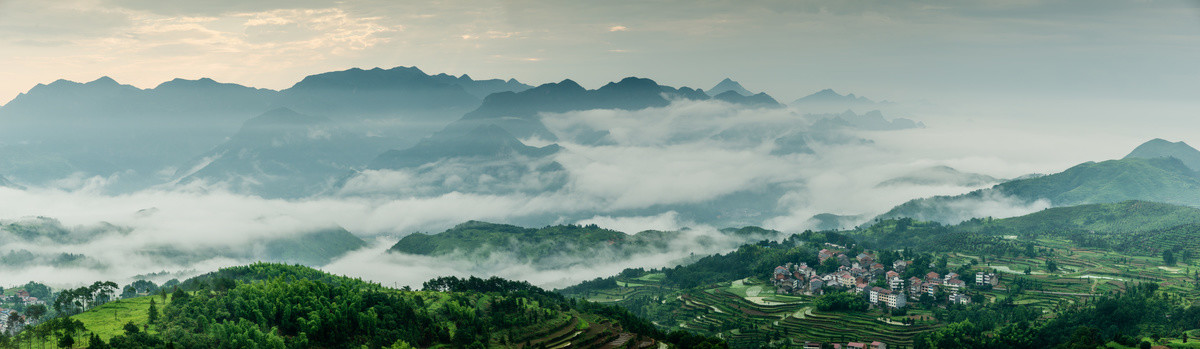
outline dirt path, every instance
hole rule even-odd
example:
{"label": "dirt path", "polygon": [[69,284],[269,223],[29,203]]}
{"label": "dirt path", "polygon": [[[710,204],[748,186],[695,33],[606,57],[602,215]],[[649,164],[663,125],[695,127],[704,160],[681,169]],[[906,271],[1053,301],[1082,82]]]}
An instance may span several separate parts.
{"label": "dirt path", "polygon": [[[1088,293],[1077,293],[1059,292],[1047,291],[1029,290],[1025,290],[1025,292],[1038,293],[1055,295],[1074,296],[1079,296],[1083,297],[1090,296],[1097,296],[1100,294]],[[994,290],[1001,291],[1007,291],[1007,288],[994,288]]]}
{"label": "dirt path", "polygon": [[897,322],[890,319],[879,317],[881,318],[877,318],[877,320],[888,324],[902,326],[908,326],[908,324],[905,324],[901,322]]}
{"label": "dirt path", "polygon": [[809,316],[813,315],[812,312],[812,307],[805,307],[795,312],[795,313],[791,316],[799,319],[803,319],[807,316]]}

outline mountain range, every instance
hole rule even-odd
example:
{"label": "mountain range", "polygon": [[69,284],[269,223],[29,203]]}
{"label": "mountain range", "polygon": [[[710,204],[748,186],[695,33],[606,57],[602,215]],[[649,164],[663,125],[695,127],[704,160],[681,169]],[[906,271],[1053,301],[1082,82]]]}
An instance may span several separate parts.
{"label": "mountain range", "polygon": [[831,89],[825,89],[793,101],[790,105],[805,112],[818,114],[831,113],[837,113],[849,110],[856,110],[860,112],[867,110],[883,109],[895,106],[895,103],[886,101],[874,101],[865,97],[857,96],[853,93],[842,95]]}
{"label": "mountain range", "polygon": [[[109,189],[115,192],[129,192],[176,179],[197,164],[196,159],[238,147],[237,133],[261,127],[250,120],[276,108],[289,108],[301,114],[327,118],[348,135],[360,138],[385,138],[379,151],[370,146],[360,151],[376,153],[356,156],[369,158],[386,149],[411,145],[479,105],[484,95],[505,91],[522,91],[531,87],[512,80],[474,80],[467,76],[429,75],[412,66],[389,69],[353,69],[309,76],[288,89],[276,91],[218,82],[209,79],[168,81],[152,89],[141,89],[104,77],[85,84],[62,80],[34,87],[0,108],[0,171],[17,181],[38,186],[73,175],[115,177]],[[364,159],[353,165],[366,165]]]}
{"label": "mountain range", "polygon": [[[286,90],[275,91],[207,80],[171,80],[149,90],[120,84],[107,76],[85,84],[61,80],[47,85],[39,85],[0,108],[0,172],[17,182],[40,187],[71,176],[108,176],[108,192],[125,193],[165,183],[218,185],[236,192],[275,198],[297,198],[335,190],[357,171],[413,169],[432,163],[457,163],[460,169],[475,170],[469,178],[484,174],[504,181],[534,173],[560,183],[557,163],[537,160],[532,168],[522,161],[544,159],[558,150],[556,145],[529,147],[521,140],[536,139],[552,142],[558,139],[541,121],[542,114],[600,109],[629,110],[664,107],[676,100],[717,100],[747,108],[778,108],[783,106],[766,93],[751,94],[731,79],[717,85],[739,89],[714,88],[707,91],[666,86],[649,79],[630,77],[590,90],[570,80],[533,87],[512,79],[475,80],[468,76],[430,75],[415,67],[352,69],[308,76]],[[605,130],[595,130],[597,141],[606,136]]]}
{"label": "mountain range", "polygon": [[[368,171],[404,171],[416,174],[421,183],[414,191],[424,194],[438,194],[451,191],[483,193],[503,193],[517,191],[553,191],[565,184],[566,178],[561,166],[550,157],[562,149],[556,143],[537,147],[526,145],[523,140],[559,141],[558,137],[544,125],[542,115],[597,109],[626,110],[633,111],[667,106],[674,100],[710,100],[709,96],[700,90],[685,87],[677,88],[661,85],[650,79],[628,77],[591,91],[570,80],[545,84],[520,92],[502,92],[489,95],[478,108],[413,146],[384,152],[369,163]],[[779,107],[772,97],[763,94],[743,96],[727,91],[712,99],[731,98],[725,102],[751,108]],[[344,185],[367,180],[361,172],[341,181],[343,193],[365,193]],[[608,130],[592,130],[596,142],[602,142]],[[411,187],[392,189],[409,193],[414,192]],[[439,186],[447,180],[452,180],[453,186]]]}
{"label": "mountain range", "polygon": [[[1057,174],[1010,180],[991,187],[956,196],[939,196],[911,200],[894,208],[877,218],[909,217],[920,220],[954,223],[969,218],[963,216],[963,208],[978,202],[1000,198],[1007,198],[1026,205],[1042,199],[1053,207],[1141,200],[1197,207],[1200,203],[1200,174],[1175,157],[1148,157],[1128,156],[1124,159],[1082,163]],[[1132,154],[1162,154],[1160,145],[1168,143],[1156,139],[1140,146]],[[1171,143],[1170,149],[1179,154],[1191,154],[1197,150],[1178,143]]]}
{"label": "mountain range", "polygon": [[364,137],[343,127],[327,117],[303,115],[287,108],[279,108],[249,120],[230,139],[195,159],[176,174],[176,183],[187,184],[198,181],[228,185],[234,192],[253,193],[267,197],[298,197],[314,195],[329,190],[336,178],[363,165],[375,154],[386,150],[390,143],[383,137]]}

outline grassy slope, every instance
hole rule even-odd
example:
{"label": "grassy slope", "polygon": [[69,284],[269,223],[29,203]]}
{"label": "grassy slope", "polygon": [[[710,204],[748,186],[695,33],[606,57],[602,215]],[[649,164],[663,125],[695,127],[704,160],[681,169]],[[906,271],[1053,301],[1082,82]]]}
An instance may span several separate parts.
{"label": "grassy slope", "polygon": [[1086,230],[1118,234],[1169,228],[1187,224],[1200,223],[1200,209],[1175,205],[1142,201],[1127,201],[1117,203],[1095,204],[1056,208],[1049,209],[1023,216],[997,220],[992,223],[1023,232],[1033,232],[1048,233],[1056,231],[1077,230]]}
{"label": "grassy slope", "polygon": [[[148,319],[148,310],[150,306],[150,299],[154,300],[161,315],[164,305],[170,303],[170,296],[165,300],[159,296],[145,296],[115,301],[102,305],[83,313],[71,317],[84,323],[88,330],[98,335],[106,341],[114,336],[124,334],[123,325],[131,321],[140,326],[146,324]],[[77,342],[86,341],[86,337],[78,337]],[[152,326],[151,333],[155,332]]]}
{"label": "grassy slope", "polygon": [[1131,158],[1094,163],[1090,162],[1078,165],[1060,173],[1041,177],[1005,182],[995,187],[1003,193],[1027,199],[1046,198],[1056,205],[1071,205],[1093,203],[1118,202],[1128,200],[1143,200],[1188,205],[1200,205],[1200,176],[1175,158],[1157,158],[1151,159]]}
{"label": "grassy slope", "polygon": [[[125,333],[123,328],[126,323],[132,322],[138,325],[140,330],[147,323],[150,300],[153,298],[161,314],[164,305],[170,303],[170,295],[165,301],[161,296],[153,295],[120,300],[107,303],[71,317],[83,323],[87,331],[75,335],[75,348],[87,348],[88,339],[92,333],[96,334],[106,341],[117,335],[121,335]],[[23,345],[31,345],[37,348],[47,347],[52,348],[58,348],[54,337],[49,337],[45,342],[35,339],[32,344],[23,341]],[[155,326],[150,326],[149,333],[157,333]]]}

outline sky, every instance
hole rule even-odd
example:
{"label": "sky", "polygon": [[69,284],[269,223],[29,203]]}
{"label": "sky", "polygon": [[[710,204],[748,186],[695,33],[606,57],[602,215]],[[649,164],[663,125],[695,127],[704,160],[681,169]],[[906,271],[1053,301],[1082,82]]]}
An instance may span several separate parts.
{"label": "sky", "polygon": [[500,1],[268,0],[264,1],[92,0],[30,1],[0,0],[0,104],[38,84],[61,79],[89,81],[104,75],[145,89],[175,78],[209,78],[265,88],[284,89],[309,74],[359,67],[417,66],[430,73],[468,74],[476,78],[514,78],[534,85],[570,78],[592,88],[627,76],[650,77],[668,85],[708,88],[727,76],[739,81],[752,91],[765,91],[786,102],[825,88],[890,100],[1007,102],[1016,99],[1120,100],[1144,102],[1190,102],[1200,88],[1200,1],[1190,0],[949,0],[587,1]]}
{"label": "sky", "polygon": [[[175,78],[209,78],[263,88],[284,89],[310,74],[354,68],[416,66],[428,73],[468,74],[475,78],[514,78],[533,85],[571,78],[592,89],[627,76],[648,77],[666,85],[708,88],[727,76],[785,102],[826,88],[900,102],[929,128],[859,134],[872,143],[817,149],[819,155],[776,156],[758,144],[740,145],[711,141],[721,131],[747,129],[766,134],[806,128],[810,120],[796,117],[797,109],[745,110],[721,103],[678,101],[669,106],[638,111],[596,110],[544,116],[548,127],[562,136],[581,125],[607,129],[615,143],[591,147],[561,136],[565,151],[555,157],[571,175],[567,191],[530,195],[447,194],[428,197],[338,197],[293,201],[265,199],[220,191],[150,189],[126,195],[102,195],[105,178],[76,178],[60,188],[0,189],[0,222],[45,215],[84,231],[105,222],[132,229],[131,236],[106,235],[86,244],[16,244],[0,241],[0,250],[29,249],[40,253],[81,252],[111,267],[102,274],[118,279],[166,268],[205,270],[246,262],[221,255],[194,265],[164,266],[157,260],[127,258],[134,251],[165,246],[233,248],[249,239],[286,236],[338,224],[373,244],[333,263],[326,269],[385,282],[416,284],[432,276],[475,271],[559,287],[633,266],[669,266],[695,246],[678,246],[669,254],[549,273],[521,264],[495,263],[497,270],[383,253],[399,236],[416,231],[435,232],[470,219],[504,222],[541,218],[546,212],[577,218],[540,224],[593,223],[631,233],[644,229],[715,231],[668,211],[636,216],[623,215],[622,210],[702,202],[735,192],[791,183],[806,183],[778,200],[788,211],[761,224],[789,232],[808,228],[814,214],[874,215],[912,198],[963,193],[976,187],[877,187],[882,180],[940,164],[1000,178],[1061,171],[1080,162],[1120,158],[1145,140],[1160,138],[1200,145],[1200,64],[1200,0],[991,0],[570,1],[58,0],[53,2],[0,0],[0,104],[38,84],[63,79],[88,82],[104,75],[145,89]],[[63,285],[92,280],[98,271],[89,268],[0,270],[10,281],[46,278]],[[414,177],[406,173],[383,173],[363,182],[365,192],[382,192],[376,185],[405,188]],[[998,202],[970,214],[1019,216],[1046,206]]]}

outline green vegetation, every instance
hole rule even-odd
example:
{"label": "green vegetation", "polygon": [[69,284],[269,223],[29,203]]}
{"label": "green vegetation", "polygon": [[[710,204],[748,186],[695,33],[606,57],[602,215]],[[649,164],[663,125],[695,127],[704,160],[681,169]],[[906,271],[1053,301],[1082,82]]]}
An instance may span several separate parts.
{"label": "green vegetation", "polygon": [[1031,203],[1037,200],[1048,200],[1052,206],[1064,206],[1101,203],[1113,203],[1131,200],[1151,201],[1179,205],[1200,206],[1200,173],[1193,170],[1174,158],[1128,158],[1124,159],[1083,163],[1060,173],[1037,177],[1013,180],[992,187],[957,196],[944,196],[916,199],[897,206],[879,217],[885,219],[905,217],[949,223],[956,223],[964,219],[960,206],[983,200],[990,200],[1000,196],[1009,197],[1021,202]]}
{"label": "green vegetation", "polygon": [[[72,319],[80,321],[88,331],[107,341],[116,336],[125,334],[124,325],[131,322],[137,324],[149,324],[149,310],[151,301],[155,301],[157,305],[165,306],[170,303],[170,296],[164,298],[160,296],[145,296],[134,298],[114,301],[99,306],[86,312],[71,316]],[[77,337],[76,341],[83,341]]]}
{"label": "green vegetation", "polygon": [[70,317],[54,319],[27,330],[13,340],[0,341],[2,347],[55,345],[122,348],[165,347],[207,348],[265,348],[434,347],[588,347],[654,346],[661,341],[704,348],[725,347],[721,340],[681,333],[667,333],[621,308],[567,298],[525,283],[493,278],[489,279],[444,277],[426,282],[423,291],[395,290],[364,281],[328,274],[307,267],[272,264],[258,264],[227,268],[184,281],[173,292],[109,302]]}
{"label": "green vegetation", "polygon": [[[73,342],[73,347],[101,343],[119,348],[176,346],[193,347],[390,347],[600,347],[651,346],[661,342],[682,347],[723,347],[748,348],[796,346],[805,342],[883,341],[894,347],[965,348],[1139,346],[1141,342],[1179,346],[1196,345],[1196,336],[1187,333],[1200,327],[1200,267],[1195,264],[1200,210],[1158,203],[1131,201],[1057,208],[1011,219],[973,219],[954,226],[908,219],[881,220],[851,231],[802,232],[778,241],[759,241],[726,253],[699,258],[690,264],[656,269],[634,268],[552,292],[519,281],[448,277],[429,280],[420,291],[398,290],[305,267],[263,264],[223,269],[183,281],[168,296],[155,294],[104,303],[98,296],[111,297],[116,286],[103,283],[58,293],[61,316],[27,331],[15,341],[24,346]],[[840,267],[834,258],[818,265],[817,250],[833,249],[851,256],[870,251],[877,262],[910,261],[900,275],[904,279],[932,272],[963,274],[969,304],[951,304],[944,290],[909,300],[906,309],[884,309],[867,304],[863,295],[827,287],[822,295],[786,294],[770,282],[775,266],[803,262],[824,274]],[[614,233],[636,241],[637,237],[593,227],[567,226],[532,229],[472,222],[446,237],[422,235],[407,243],[404,248],[425,248],[428,253],[473,241],[481,254],[502,237],[531,237],[529,246],[553,247],[557,235],[583,233],[579,241],[600,241]],[[126,287],[124,295],[145,294],[157,286],[141,281]],[[974,285],[975,272],[997,273],[1001,283]],[[755,237],[771,231],[748,228],[725,232]],[[548,250],[531,248],[532,257]],[[482,233],[476,238],[454,236]]]}
{"label": "green vegetation", "polygon": [[[485,260],[494,253],[510,253],[521,262],[534,262],[537,266],[549,268],[562,267],[562,256],[587,256],[589,260],[603,256],[620,258],[642,253],[667,251],[671,244],[685,238],[684,232],[648,230],[631,235],[618,231],[601,228],[595,225],[559,225],[537,229],[475,221],[468,221],[439,234],[414,233],[404,237],[392,247],[389,251],[410,254],[440,256],[458,253],[473,260]],[[755,227],[747,227],[740,229],[726,229],[721,232],[746,242],[776,237],[779,232]]]}
{"label": "green vegetation", "polygon": [[[882,220],[852,231],[801,232],[779,242],[747,244],[732,252],[705,257],[690,265],[658,269],[628,269],[613,277],[597,279],[558,291],[568,296],[619,305],[663,327],[720,336],[733,347],[746,348],[794,346],[805,341],[838,342],[879,340],[898,347],[1052,347],[1077,343],[1073,333],[1082,329],[1104,344],[1134,346],[1143,338],[1152,343],[1182,343],[1183,332],[1200,326],[1191,315],[1200,310],[1193,300],[1200,299],[1200,265],[1178,259],[1173,267],[1163,259],[1194,252],[1196,209],[1165,204],[1130,201],[1051,209],[1026,216],[1007,219],[974,219],[955,226],[907,219]],[[901,277],[919,276],[929,272],[963,274],[973,302],[966,305],[945,304],[946,294],[912,300],[904,311],[888,311],[860,303],[864,295],[836,292],[817,297],[778,294],[767,280],[774,267],[786,263],[805,263],[824,273],[830,269],[816,263],[816,250],[831,247],[852,256],[867,249],[874,250],[877,261],[889,265],[898,258],[912,261]],[[1081,320],[1095,315],[1118,319],[1139,307],[1156,307],[1147,316],[1088,325]],[[974,274],[981,271],[1000,274],[1000,286],[974,285]],[[1161,323],[1152,319],[1169,315],[1179,322]],[[999,338],[1014,338],[1010,341],[993,341]]]}
{"label": "green vegetation", "polygon": [[817,297],[813,302],[817,309],[823,311],[866,311],[871,305],[864,299],[862,295],[848,292],[836,292]]}

